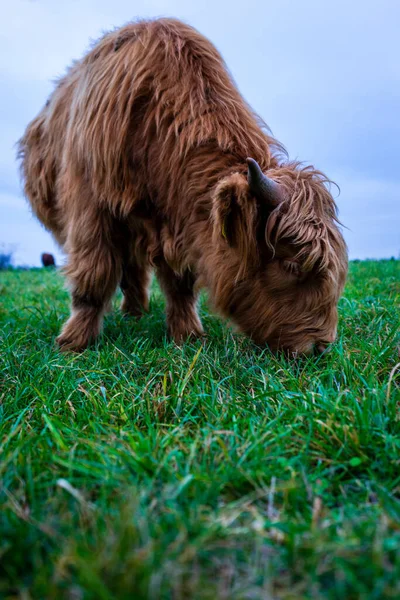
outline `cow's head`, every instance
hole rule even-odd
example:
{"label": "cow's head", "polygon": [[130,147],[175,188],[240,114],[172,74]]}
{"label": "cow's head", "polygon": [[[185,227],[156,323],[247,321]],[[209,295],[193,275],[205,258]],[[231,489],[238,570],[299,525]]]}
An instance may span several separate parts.
{"label": "cow's head", "polygon": [[267,343],[273,350],[282,349],[292,353],[311,353],[314,349],[321,352],[336,339],[337,325],[337,304],[344,285],[347,271],[347,249],[337,224],[335,203],[325,184],[329,181],[320,172],[291,163],[269,171],[267,177],[253,159],[248,159],[247,177],[237,172],[220,181],[214,193],[212,215],[218,263],[224,263],[219,276],[222,280],[214,286],[215,304],[238,325],[241,330],[259,343]]}

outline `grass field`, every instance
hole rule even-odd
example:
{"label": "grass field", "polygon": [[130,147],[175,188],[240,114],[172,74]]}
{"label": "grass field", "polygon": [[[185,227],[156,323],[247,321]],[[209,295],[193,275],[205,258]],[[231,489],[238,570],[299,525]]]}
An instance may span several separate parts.
{"label": "grass field", "polygon": [[4,271],[0,275],[0,598],[43,599],[268,599],[279,598],[379,599],[400,597],[400,435],[399,336],[400,261],[352,262],[347,286],[340,304],[340,337],[329,355],[292,362],[257,348],[208,312],[204,299],[200,310],[207,334],[207,341],[185,344],[181,349],[166,339],[162,296],[154,285],[150,313],[138,322],[124,318],[117,310],[107,317],[104,334],[97,346],[79,355],[60,355],[54,348],[54,339],[68,313],[68,298],[61,275],[54,271]]}

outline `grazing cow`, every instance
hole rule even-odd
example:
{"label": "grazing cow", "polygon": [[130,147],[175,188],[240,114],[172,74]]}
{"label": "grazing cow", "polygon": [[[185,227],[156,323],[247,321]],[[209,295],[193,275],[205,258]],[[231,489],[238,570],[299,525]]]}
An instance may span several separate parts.
{"label": "grazing cow", "polygon": [[41,258],[42,263],[44,267],[56,266],[55,265],[55,260],[53,255],[49,253],[42,253]]}
{"label": "grazing cow", "polygon": [[322,351],[336,338],[337,304],[344,285],[347,269],[347,249],[337,225],[336,205],[326,185],[330,183],[320,171],[287,160],[285,151],[239,94],[216,47],[191,27],[171,18],[132,23],[106,35],[61,78],[44,108],[28,127],[19,144],[25,192],[38,218],[52,233],[69,257],[65,271],[71,288],[72,311],[57,340],[61,349],[83,350],[99,333],[103,316],[118,285],[123,291],[122,311],[139,317],[148,307],[149,272],[154,269],[167,301],[167,324],[170,335],[179,343],[191,335],[202,335],[202,326],[195,308],[198,289],[207,288],[212,306],[257,343],[295,353],[309,353],[313,348]]}

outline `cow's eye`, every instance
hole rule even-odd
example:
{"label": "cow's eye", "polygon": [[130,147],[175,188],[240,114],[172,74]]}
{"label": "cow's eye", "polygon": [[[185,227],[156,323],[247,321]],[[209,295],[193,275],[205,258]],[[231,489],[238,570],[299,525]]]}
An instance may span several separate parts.
{"label": "cow's eye", "polygon": [[282,268],[288,273],[295,276],[299,276],[301,272],[299,263],[295,261],[289,260],[285,260],[281,261]]}

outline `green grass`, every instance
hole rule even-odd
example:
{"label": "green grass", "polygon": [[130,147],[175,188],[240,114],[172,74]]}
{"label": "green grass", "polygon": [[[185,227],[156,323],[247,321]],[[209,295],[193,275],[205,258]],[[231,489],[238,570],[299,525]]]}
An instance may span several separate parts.
{"label": "green grass", "polygon": [[154,285],[150,313],[138,322],[124,318],[116,309],[106,320],[104,333],[97,346],[79,355],[59,355],[53,341],[68,313],[68,296],[59,273],[50,270],[0,272],[0,598],[43,599],[264,599],[280,598],[379,599],[400,597],[400,399],[398,362],[400,277],[400,261],[352,262],[348,283],[340,305],[340,336],[330,354],[294,362],[258,349],[209,313],[203,300],[200,309],[207,334],[206,343],[194,342],[180,348],[165,338],[164,301]]}

